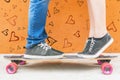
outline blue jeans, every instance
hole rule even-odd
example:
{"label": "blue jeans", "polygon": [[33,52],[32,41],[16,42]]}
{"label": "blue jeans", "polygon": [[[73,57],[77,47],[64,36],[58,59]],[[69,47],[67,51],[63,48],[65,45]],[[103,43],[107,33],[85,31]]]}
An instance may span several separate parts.
{"label": "blue jeans", "polygon": [[48,8],[49,0],[30,0],[29,12],[28,17],[28,36],[27,41],[26,48],[28,48],[28,49],[42,42],[45,42],[45,40],[47,37],[47,35],[45,29],[46,20]]}

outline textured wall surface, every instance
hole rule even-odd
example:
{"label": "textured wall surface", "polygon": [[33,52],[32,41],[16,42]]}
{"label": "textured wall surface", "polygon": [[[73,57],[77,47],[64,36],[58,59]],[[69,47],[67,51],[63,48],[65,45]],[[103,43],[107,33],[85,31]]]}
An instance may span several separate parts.
{"label": "textured wall surface", "polygon": [[[51,0],[49,7],[47,18],[46,29],[49,37],[48,38],[46,41],[53,47],[59,50],[61,50],[65,52],[75,52],[82,51],[83,48],[86,40],[88,36],[89,30],[89,20],[87,4],[86,0]],[[24,47],[26,43],[28,18],[28,12],[29,0],[0,0],[0,53],[23,53],[24,51],[23,47]],[[107,2],[107,7],[106,5],[107,11],[107,23],[106,25],[109,32],[112,36],[114,39],[114,43],[104,52],[120,52],[120,0],[106,0]]]}

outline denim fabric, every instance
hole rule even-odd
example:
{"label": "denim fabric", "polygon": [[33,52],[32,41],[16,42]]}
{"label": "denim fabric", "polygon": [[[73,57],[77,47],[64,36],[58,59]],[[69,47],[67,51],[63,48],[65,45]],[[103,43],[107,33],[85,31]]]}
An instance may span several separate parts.
{"label": "denim fabric", "polygon": [[46,20],[48,8],[48,5],[50,0],[30,0],[29,12],[28,17],[28,36],[27,41],[26,48],[30,48],[34,46],[35,45],[36,45],[41,42],[45,42],[45,40],[47,37],[47,35],[45,29]]}

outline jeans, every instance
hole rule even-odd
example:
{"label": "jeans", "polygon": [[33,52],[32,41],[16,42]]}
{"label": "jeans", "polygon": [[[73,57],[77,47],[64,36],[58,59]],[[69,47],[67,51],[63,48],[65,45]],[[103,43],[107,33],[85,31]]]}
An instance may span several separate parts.
{"label": "jeans", "polygon": [[47,35],[45,29],[46,20],[48,8],[49,0],[30,0],[30,3],[28,17],[28,34],[26,48],[28,48],[28,49],[42,42],[45,42],[45,40],[47,37]]}

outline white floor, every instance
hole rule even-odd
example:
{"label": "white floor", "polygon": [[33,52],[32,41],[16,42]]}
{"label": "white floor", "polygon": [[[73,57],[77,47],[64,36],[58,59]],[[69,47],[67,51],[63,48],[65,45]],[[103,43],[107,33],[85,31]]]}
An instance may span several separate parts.
{"label": "white floor", "polygon": [[[102,74],[100,67],[101,66],[95,65],[96,61],[90,61],[82,62],[78,62],[74,64],[75,63],[31,63],[25,66],[20,66],[16,74],[7,74],[5,68],[8,63],[10,63],[10,61],[3,58],[3,55],[0,55],[0,80],[120,80],[120,60],[112,60],[111,63],[113,66],[114,70],[112,74],[110,75],[106,75]],[[119,55],[120,57],[120,54]]]}

